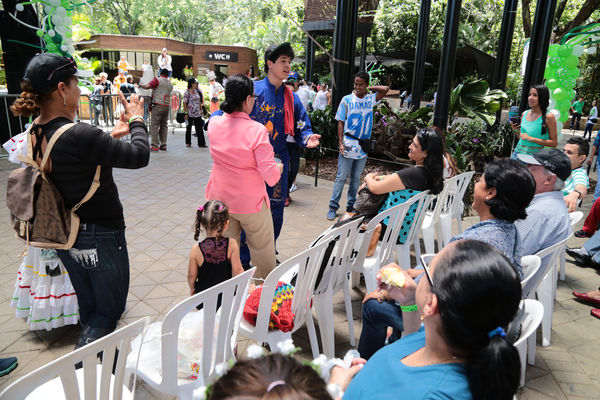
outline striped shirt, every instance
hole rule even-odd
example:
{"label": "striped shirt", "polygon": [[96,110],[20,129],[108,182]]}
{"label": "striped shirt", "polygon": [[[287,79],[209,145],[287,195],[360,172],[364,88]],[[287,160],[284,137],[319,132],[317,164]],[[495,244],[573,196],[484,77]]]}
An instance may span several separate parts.
{"label": "striped shirt", "polygon": [[565,182],[563,190],[563,195],[565,196],[573,192],[577,185],[583,185],[587,188],[589,188],[589,178],[586,172],[583,167],[579,167],[579,168],[572,170],[572,172]]}

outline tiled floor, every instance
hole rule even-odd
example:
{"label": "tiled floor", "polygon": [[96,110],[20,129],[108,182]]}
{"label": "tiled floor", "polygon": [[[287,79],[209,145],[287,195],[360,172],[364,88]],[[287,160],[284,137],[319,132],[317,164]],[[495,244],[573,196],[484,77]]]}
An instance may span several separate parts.
{"label": "tiled floor", "polygon": [[[120,324],[126,324],[146,315],[159,321],[171,307],[187,296],[186,274],[188,252],[193,243],[192,227],[196,207],[204,200],[203,193],[210,173],[211,163],[208,149],[185,148],[182,129],[177,129],[175,135],[169,135],[169,151],[151,154],[150,166],[139,170],[115,170],[114,174],[126,214],[128,248],[131,262],[131,282],[126,311]],[[575,266],[567,260],[567,279],[559,282],[554,318],[551,347],[537,349],[536,365],[527,367],[526,387],[518,394],[520,399],[583,399],[600,398],[600,321],[588,315],[590,307],[574,301],[571,295],[572,290],[588,291],[598,287],[600,280],[597,270]],[[14,317],[14,310],[10,306],[22,244],[14,238],[9,227],[4,190],[0,194],[0,356],[18,356],[20,364],[15,371],[0,379],[0,390],[19,377],[72,350],[80,328],[72,326],[49,331],[29,331],[23,320]],[[314,177],[300,175],[298,179],[299,190],[292,194],[293,201],[285,212],[285,224],[278,243],[279,259],[284,260],[306,247],[316,236],[330,225],[325,216],[332,187],[332,182],[319,180],[318,187],[314,187]],[[350,348],[342,295],[334,298],[337,355],[342,355]],[[360,334],[361,292],[353,291],[354,326],[356,334]],[[9,173],[15,166],[0,158],[0,187],[4,187]],[[309,350],[306,331],[301,329],[294,337],[297,345]],[[160,398],[144,385],[139,385],[136,398]],[[590,195],[581,209],[587,213],[592,201]],[[240,340],[238,351],[243,352],[248,341]],[[570,245],[580,245],[584,240],[573,238]],[[464,226],[472,224],[476,219],[470,217]],[[309,351],[302,351],[300,357],[309,357]]]}

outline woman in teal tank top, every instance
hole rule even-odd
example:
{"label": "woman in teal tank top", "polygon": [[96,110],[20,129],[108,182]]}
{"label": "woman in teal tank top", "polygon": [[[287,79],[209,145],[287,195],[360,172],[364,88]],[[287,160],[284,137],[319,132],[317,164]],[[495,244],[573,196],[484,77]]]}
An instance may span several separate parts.
{"label": "woman in teal tank top", "polygon": [[536,85],[529,90],[528,102],[530,109],[525,111],[522,115],[521,125],[518,126],[511,122],[512,125],[519,140],[511,158],[516,159],[516,154],[534,154],[546,147],[555,147],[557,144],[557,125],[555,115],[546,111],[549,105],[549,92],[547,87],[543,85]]}

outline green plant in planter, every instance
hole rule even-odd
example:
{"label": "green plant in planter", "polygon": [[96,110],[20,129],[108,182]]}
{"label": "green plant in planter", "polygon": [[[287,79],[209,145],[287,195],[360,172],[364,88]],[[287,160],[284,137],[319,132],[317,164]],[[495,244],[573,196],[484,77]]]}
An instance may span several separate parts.
{"label": "green plant in planter", "polygon": [[456,114],[480,120],[490,125],[495,121],[495,114],[501,107],[501,101],[507,99],[507,95],[501,90],[496,89],[490,90],[487,81],[470,78],[457,86],[451,91],[449,113],[451,120]]}
{"label": "green plant in planter", "polygon": [[337,124],[334,112],[331,106],[328,105],[324,110],[315,110],[309,114],[313,132],[321,135],[320,142],[322,147],[334,149],[338,149]]}

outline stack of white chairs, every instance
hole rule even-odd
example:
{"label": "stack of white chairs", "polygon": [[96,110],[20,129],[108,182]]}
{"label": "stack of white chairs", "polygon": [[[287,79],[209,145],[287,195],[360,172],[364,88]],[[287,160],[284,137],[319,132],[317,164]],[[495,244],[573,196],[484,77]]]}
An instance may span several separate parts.
{"label": "stack of white chairs", "polygon": [[[542,320],[544,313],[544,306],[539,301],[531,299],[526,299],[521,302],[521,307],[524,307],[524,317],[521,326],[521,332],[518,339],[514,344],[519,354],[521,371],[520,376],[520,387],[523,387],[525,382],[525,373],[527,361],[527,350],[529,343],[533,342],[535,347],[535,333]],[[529,359],[529,364],[534,364],[534,360]]]}
{"label": "stack of white chairs", "polygon": [[[575,211],[570,213],[569,212],[570,224],[573,229],[577,223],[582,219],[584,215],[583,212],[579,211]],[[565,264],[565,253],[562,253],[560,259],[560,270],[559,274],[560,280],[565,280],[565,275],[566,271]]]}
{"label": "stack of white chairs", "polygon": [[435,249],[435,234],[437,233],[438,252],[443,248],[443,236],[441,231],[436,229],[439,223],[441,213],[443,212],[449,214],[453,205],[449,200],[449,190],[450,186],[456,186],[451,179],[444,180],[444,185],[442,191],[437,195],[435,195],[434,200],[431,201],[423,219],[422,228],[422,235],[425,249],[425,253],[431,254],[436,252]]}
{"label": "stack of white chairs", "polygon": [[[398,263],[402,268],[407,269],[411,267],[410,249],[413,245],[414,247],[417,264],[421,263],[419,259],[421,254],[419,238],[418,233],[423,224],[423,221],[426,215],[426,211],[435,196],[431,195],[429,191],[424,191],[410,198],[409,200],[415,211],[412,221],[409,222],[410,226],[404,243],[400,244],[396,244],[395,248],[398,260]],[[406,217],[400,222],[400,229],[404,225]]]}

